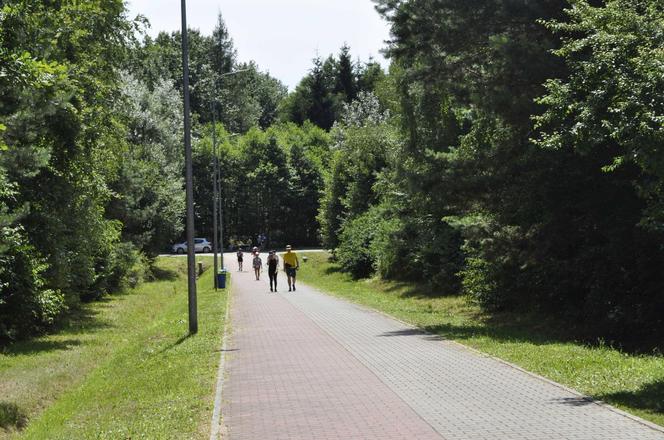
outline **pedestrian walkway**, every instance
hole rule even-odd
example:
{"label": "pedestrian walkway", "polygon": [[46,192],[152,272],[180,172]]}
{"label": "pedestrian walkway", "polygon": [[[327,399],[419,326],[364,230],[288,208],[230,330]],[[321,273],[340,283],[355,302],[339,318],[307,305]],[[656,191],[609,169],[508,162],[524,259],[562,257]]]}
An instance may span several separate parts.
{"label": "pedestrian walkway", "polygon": [[234,439],[477,439],[664,440],[664,431],[622,413],[586,400],[569,390],[452,342],[422,333],[388,317],[322,294],[301,284],[296,292],[288,292],[284,277],[280,278],[280,293],[270,293],[266,280],[255,281],[252,273],[234,273],[231,318],[232,335],[229,339],[222,412],[227,438]]}

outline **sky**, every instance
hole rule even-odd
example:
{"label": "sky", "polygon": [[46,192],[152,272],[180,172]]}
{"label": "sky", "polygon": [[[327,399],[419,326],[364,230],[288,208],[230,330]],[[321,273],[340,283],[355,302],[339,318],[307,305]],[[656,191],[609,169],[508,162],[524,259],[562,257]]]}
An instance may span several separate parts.
{"label": "sky", "polygon": [[[371,0],[187,0],[187,20],[189,28],[198,28],[203,34],[210,35],[216,23],[217,13],[221,12],[237,50],[239,61],[256,60],[261,70],[266,71],[283,82],[292,90],[312,66],[312,59],[318,54],[322,57],[338,53],[341,46],[346,42],[350,47],[352,56],[366,62],[371,56],[385,67],[389,64],[379,52],[385,45],[384,41],[389,38],[388,24],[378,15]],[[180,0],[126,0],[130,19],[139,14],[148,18],[152,26],[148,33],[153,36],[162,31],[180,30],[181,25]]]}

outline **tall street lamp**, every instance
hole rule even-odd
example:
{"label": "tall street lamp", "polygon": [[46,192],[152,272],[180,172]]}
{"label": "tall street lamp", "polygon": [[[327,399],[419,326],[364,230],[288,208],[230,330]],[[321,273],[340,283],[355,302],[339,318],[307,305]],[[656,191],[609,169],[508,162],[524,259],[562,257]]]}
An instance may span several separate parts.
{"label": "tall street lamp", "polygon": [[[211,102],[212,118],[213,144],[214,167],[213,178],[213,241],[212,239],[214,266],[214,286],[215,290],[218,289],[218,258],[219,240],[218,217],[217,209],[218,203],[218,187],[219,171],[216,136],[216,110],[213,102]],[[223,267],[223,261],[222,263],[222,269]]]}
{"label": "tall street lamp", "polygon": [[190,99],[189,84],[189,68],[188,61],[189,55],[186,14],[186,0],[181,0],[182,34],[182,54],[183,76],[184,111],[184,133],[185,155],[186,183],[186,223],[188,278],[188,296],[189,330],[190,334],[195,334],[198,330],[196,284],[194,233],[193,183],[192,151],[191,146]]}
{"label": "tall street lamp", "polygon": [[[223,255],[223,215],[221,195],[221,177],[217,150],[216,127],[216,100],[212,100],[211,105],[212,118],[213,140],[214,167],[213,188],[213,231],[214,279],[214,288],[218,288],[217,274],[219,273],[219,265],[217,255],[219,251],[222,270],[224,266]],[[220,77],[224,77],[248,71],[252,69],[241,69],[221,74]]]}

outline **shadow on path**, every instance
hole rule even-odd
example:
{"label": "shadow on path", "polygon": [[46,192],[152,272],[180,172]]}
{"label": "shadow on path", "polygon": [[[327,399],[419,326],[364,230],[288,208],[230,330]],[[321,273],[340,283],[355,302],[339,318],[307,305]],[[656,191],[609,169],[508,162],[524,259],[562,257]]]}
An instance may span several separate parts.
{"label": "shadow on path", "polygon": [[380,337],[387,337],[420,336],[424,339],[434,341],[439,341],[446,340],[441,335],[433,334],[417,329],[405,329],[401,330],[393,331],[383,333],[377,336]]}

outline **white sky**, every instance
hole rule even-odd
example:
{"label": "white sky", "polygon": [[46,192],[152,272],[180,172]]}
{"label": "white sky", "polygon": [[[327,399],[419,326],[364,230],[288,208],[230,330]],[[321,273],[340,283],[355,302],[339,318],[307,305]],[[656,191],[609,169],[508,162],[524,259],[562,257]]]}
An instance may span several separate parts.
{"label": "white sky", "polygon": [[[388,25],[374,9],[374,4],[369,0],[187,0],[187,20],[189,28],[197,28],[207,35],[211,34],[216,22],[217,13],[221,11],[241,61],[255,60],[261,69],[284,82],[291,90],[312,66],[311,60],[318,52],[323,58],[332,53],[337,54],[344,42],[348,42],[353,57],[366,62],[371,55],[386,67],[387,63],[379,52],[389,37]],[[152,26],[148,34],[155,35],[160,31],[171,31],[181,29],[180,0],[126,0],[130,19],[139,14],[146,15]]]}

